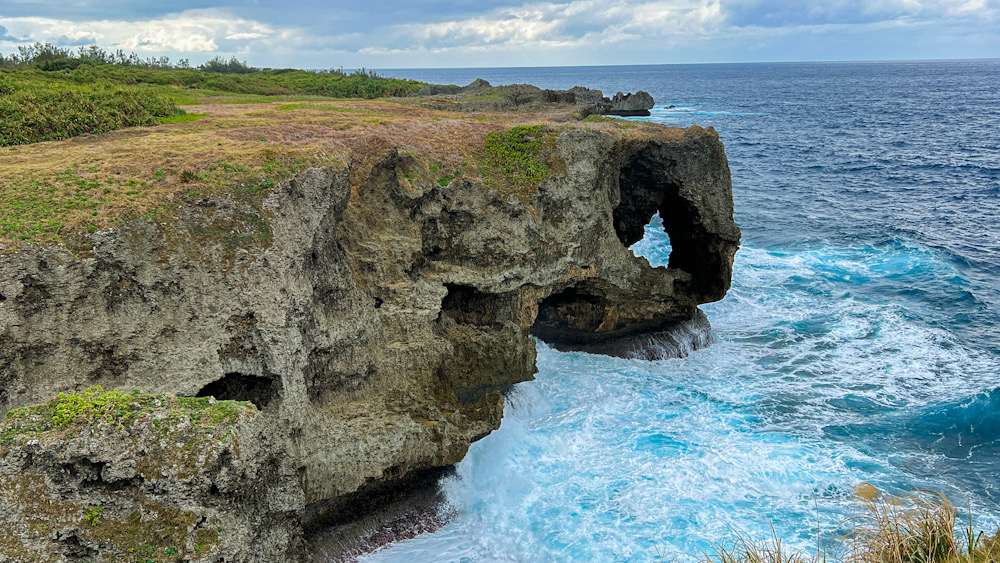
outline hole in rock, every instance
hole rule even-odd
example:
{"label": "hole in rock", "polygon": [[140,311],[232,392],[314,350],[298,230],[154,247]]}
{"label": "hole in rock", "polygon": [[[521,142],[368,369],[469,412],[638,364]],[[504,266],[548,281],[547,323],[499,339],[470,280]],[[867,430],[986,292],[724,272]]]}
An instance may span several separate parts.
{"label": "hole in rock", "polygon": [[536,327],[551,324],[564,324],[580,330],[595,331],[604,319],[605,301],[597,296],[580,291],[577,287],[570,287],[565,290],[547,297],[540,303],[538,316],[536,320]]}
{"label": "hole in rock", "polygon": [[197,393],[196,397],[203,397],[212,396],[219,400],[225,400],[248,401],[254,404],[258,409],[263,410],[278,396],[280,388],[280,382],[276,379],[236,373],[229,373],[222,378],[206,385]]}
{"label": "hole in rock", "polygon": [[458,323],[471,325],[486,326],[495,322],[498,303],[498,296],[482,292],[473,287],[459,284],[444,284],[448,292],[442,302],[442,313],[449,316]]}
{"label": "hole in rock", "polygon": [[601,288],[586,280],[576,285],[569,287],[542,300],[539,305],[538,314],[531,329],[531,333],[551,345],[585,345],[605,340],[609,333],[608,319],[609,303]]}
{"label": "hole in rock", "polygon": [[667,191],[677,192],[677,187],[664,181],[661,174],[655,174],[648,161],[642,158],[640,153],[631,157],[619,172],[620,203],[613,211],[614,227],[620,241],[627,247],[641,240],[645,233],[645,228],[667,198]]}
{"label": "hole in rock", "polygon": [[6,296],[1,293],[0,294],[0,302],[3,302],[7,300]]}
{"label": "hole in rock", "polygon": [[693,273],[699,271],[699,245],[697,233],[700,216],[691,203],[681,196],[681,187],[671,176],[672,163],[662,162],[647,151],[642,151],[630,157],[619,173],[620,204],[613,210],[613,224],[619,239],[627,248],[643,240],[647,230],[647,225],[660,225],[671,245],[667,250],[659,249],[670,257],[656,263],[668,262],[670,267]]}
{"label": "hole in rock", "polygon": [[643,238],[628,247],[635,255],[647,258],[652,266],[667,266],[672,248],[669,235],[665,230],[661,218],[657,212],[646,226]]}

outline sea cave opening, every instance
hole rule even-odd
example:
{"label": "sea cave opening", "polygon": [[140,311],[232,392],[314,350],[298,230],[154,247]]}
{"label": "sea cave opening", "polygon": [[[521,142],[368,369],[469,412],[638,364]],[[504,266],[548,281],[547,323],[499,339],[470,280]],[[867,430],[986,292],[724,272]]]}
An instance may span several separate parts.
{"label": "sea cave opening", "polygon": [[255,405],[258,409],[263,410],[280,395],[280,380],[273,378],[256,376],[239,373],[227,373],[225,376],[204,386],[196,395],[196,397],[205,397],[212,396],[219,400],[249,401]]}
{"label": "sea cave opening", "polygon": [[500,304],[496,295],[483,292],[476,288],[468,285],[445,283],[447,293],[442,302],[441,309],[441,314],[450,317],[456,322],[460,324],[480,326],[488,326],[496,322],[497,309]]}
{"label": "sea cave opening", "polygon": [[[649,225],[661,225],[664,236],[657,236],[655,240],[658,251],[646,256],[656,265],[661,265],[664,261],[669,268],[687,272],[700,283],[712,281],[714,264],[710,258],[700,211],[693,202],[697,199],[689,195],[681,195],[687,189],[676,177],[676,163],[657,154],[652,150],[643,150],[632,155],[619,172],[619,187],[620,201],[613,213],[613,224],[619,239],[625,247],[631,247],[644,240]],[[668,241],[670,248],[662,248],[662,244]]]}
{"label": "sea cave opening", "polygon": [[620,171],[618,181],[620,201],[613,211],[613,225],[620,241],[635,254],[647,257],[653,265],[669,265],[679,267],[675,253],[676,247],[683,246],[683,232],[685,224],[692,220],[688,207],[680,196],[680,185],[671,179],[668,169],[645,151],[640,151],[630,157]]}

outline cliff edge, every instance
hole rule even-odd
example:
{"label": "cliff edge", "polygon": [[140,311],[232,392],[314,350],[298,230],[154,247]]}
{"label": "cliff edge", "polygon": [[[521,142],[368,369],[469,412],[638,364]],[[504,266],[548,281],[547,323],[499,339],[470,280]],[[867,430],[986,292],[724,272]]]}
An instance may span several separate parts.
{"label": "cliff edge", "polygon": [[[11,558],[137,560],[142,549],[166,560],[295,561],[306,557],[305,534],[361,516],[368,498],[419,480],[462,459],[470,444],[500,426],[504,391],[535,373],[534,335],[558,348],[645,358],[665,357],[684,323],[705,323],[697,305],[721,299],[728,290],[740,233],[734,222],[730,175],[722,144],[713,130],[611,121],[588,123],[545,115],[448,117],[431,109],[381,102],[357,110],[375,112],[384,123],[361,122],[371,113],[329,112],[309,119],[355,119],[353,137],[337,127],[290,119],[288,128],[241,123],[237,129],[205,128],[206,133],[250,143],[272,131],[329,152],[322,164],[301,166],[290,179],[256,184],[246,193],[191,189],[178,171],[177,198],[165,214],[126,216],[113,227],[84,229],[59,244],[6,243],[0,257],[0,406],[11,413],[0,431],[0,553]],[[654,267],[628,250],[658,212],[673,244],[668,268]],[[92,403],[105,395],[94,386],[136,393],[115,411],[84,404],[70,417],[52,418],[59,404],[88,393]],[[106,138],[60,142],[106,154],[107,145],[141,142],[134,132]],[[198,411],[219,401],[238,413],[207,426]],[[61,149],[58,142],[44,148],[21,147],[20,158],[32,160]],[[162,519],[171,532],[134,532]]]}

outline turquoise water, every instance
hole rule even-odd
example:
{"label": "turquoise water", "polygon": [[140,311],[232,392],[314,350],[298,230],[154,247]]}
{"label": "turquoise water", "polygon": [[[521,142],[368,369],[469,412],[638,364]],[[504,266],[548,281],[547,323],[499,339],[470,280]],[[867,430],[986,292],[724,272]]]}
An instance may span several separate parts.
{"label": "turquoise water", "polygon": [[[465,83],[463,72],[497,82],[531,82],[551,88],[583,84],[613,90],[649,89],[659,103],[649,119],[670,124],[715,125],[726,143],[733,173],[738,222],[745,239],[736,259],[733,288],[724,300],[704,307],[714,327],[714,345],[681,359],[654,362],[555,352],[540,342],[537,381],[517,385],[509,397],[502,428],[476,444],[443,487],[454,516],[441,530],[389,546],[364,561],[648,561],[696,554],[737,530],[763,539],[773,527],[789,546],[807,549],[836,540],[839,524],[856,510],[850,489],[862,480],[897,493],[925,487],[947,493],[957,504],[971,503],[980,529],[1000,523],[1000,200],[1000,88],[995,88],[1000,62],[979,62],[878,64],[712,65],[684,67],[609,67],[605,69],[531,69],[408,71],[423,79]],[[655,219],[633,251],[665,265],[670,242]]]}

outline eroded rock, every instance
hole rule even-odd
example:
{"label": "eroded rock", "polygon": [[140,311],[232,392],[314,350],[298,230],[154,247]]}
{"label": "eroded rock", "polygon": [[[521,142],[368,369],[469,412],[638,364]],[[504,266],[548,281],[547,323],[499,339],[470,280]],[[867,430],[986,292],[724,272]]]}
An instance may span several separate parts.
{"label": "eroded rock", "polygon": [[[29,246],[0,258],[0,404],[5,410],[43,401],[60,392],[92,386],[249,401],[260,407],[226,464],[212,461],[187,481],[163,481],[154,471],[130,474],[131,461],[144,464],[142,429],[98,438],[122,450],[122,463],[107,461],[105,445],[77,451],[74,441],[12,444],[5,453],[0,498],[9,511],[31,512],[18,487],[41,487],[53,502],[91,503],[83,477],[58,485],[60,460],[73,458],[120,467],[110,474],[136,499],[213,518],[248,512],[256,518],[245,529],[270,529],[268,559],[235,547],[225,552],[227,561],[301,559],[302,534],[353,516],[357,504],[462,459],[471,443],[499,427],[505,390],[535,373],[534,334],[559,348],[648,357],[683,323],[699,322],[698,304],[721,299],[728,288],[740,233],[734,222],[729,171],[722,144],[713,130],[650,128],[638,131],[598,127],[572,130],[542,129],[547,176],[537,185],[512,187],[461,177],[440,182],[426,175],[419,158],[386,144],[358,154],[348,167],[310,169],[274,188],[261,211],[218,197],[184,207],[177,222],[168,226],[139,220],[95,237],[93,256],[78,258],[63,248]],[[112,553],[104,543],[83,534],[70,537],[22,527],[7,528],[0,536],[3,553]],[[654,268],[628,250],[658,211],[674,247],[668,268]],[[268,236],[244,235],[227,226],[225,241],[207,235],[244,216],[246,229],[266,229]],[[224,501],[211,495],[222,484],[247,493]],[[129,521],[124,507],[113,516]]]}
{"label": "eroded rock", "polygon": [[610,105],[606,107],[603,113],[610,115],[629,116],[648,116],[654,105],[654,101],[651,95],[644,91],[639,91],[635,93],[624,94],[618,91],[610,101]]}
{"label": "eroded rock", "polygon": [[493,87],[485,80],[477,79],[466,86],[428,84],[412,96],[422,98],[421,105],[434,108],[454,111],[511,110],[519,111],[540,109],[556,104],[581,106],[581,118],[592,114],[626,116],[648,116],[654,104],[652,96],[644,91],[625,94],[619,92],[612,98],[605,97],[602,91],[578,86],[565,90],[543,89],[530,84],[512,84]]}

